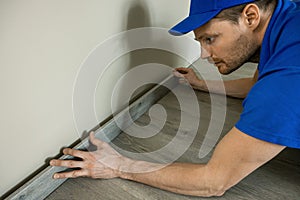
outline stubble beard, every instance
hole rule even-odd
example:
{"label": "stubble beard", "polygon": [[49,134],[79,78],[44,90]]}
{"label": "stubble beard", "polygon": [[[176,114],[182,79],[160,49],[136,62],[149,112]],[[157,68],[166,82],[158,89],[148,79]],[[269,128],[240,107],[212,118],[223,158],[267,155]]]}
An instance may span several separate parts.
{"label": "stubble beard", "polygon": [[229,50],[230,53],[227,60],[225,58],[224,61],[224,65],[223,67],[219,67],[219,72],[224,75],[227,75],[235,71],[241,67],[244,64],[248,62],[258,62],[260,53],[260,46],[253,42],[248,38],[244,35],[242,35],[236,40],[235,44]]}

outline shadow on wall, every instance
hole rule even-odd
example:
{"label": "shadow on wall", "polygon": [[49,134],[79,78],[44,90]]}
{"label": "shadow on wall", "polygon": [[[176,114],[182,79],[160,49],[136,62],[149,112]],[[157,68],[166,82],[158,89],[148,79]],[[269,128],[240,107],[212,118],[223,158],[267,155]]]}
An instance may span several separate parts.
{"label": "shadow on wall", "polygon": [[[143,49],[134,50],[126,55],[122,56],[122,60],[126,62],[119,62],[120,67],[125,68],[127,72],[135,67],[150,63],[155,63],[164,65],[172,67],[175,66],[178,60],[178,56],[170,52],[158,49],[143,48]],[[151,21],[151,13],[148,8],[146,1],[136,1],[129,6],[127,18],[127,23],[125,27],[126,30],[130,30],[145,27],[150,27],[154,26]],[[123,104],[126,102],[122,102],[124,98],[122,97],[129,96],[128,91],[130,91],[130,84],[124,81],[121,85],[122,85],[118,90],[118,98],[114,100],[115,105],[119,105],[121,110],[127,106]],[[138,87],[133,94],[131,94],[131,99],[135,99],[153,87],[153,84],[147,85],[141,85],[135,86]],[[165,71],[167,69],[157,70],[157,78],[164,77],[160,80],[162,80],[171,72]],[[163,39],[151,38],[145,36],[142,40],[152,40],[157,44],[170,42],[169,40],[159,41]],[[132,40],[127,39],[127,45],[129,49],[133,48],[137,44],[133,44]],[[141,77],[134,77],[137,78],[142,78],[143,74],[142,73]]]}
{"label": "shadow on wall", "polygon": [[[136,1],[132,4],[131,4],[128,10],[127,21],[126,27],[123,29],[127,30],[130,30],[145,27],[150,27],[151,25],[150,13],[146,4],[145,1]],[[143,50],[135,50],[122,57],[127,61],[125,63],[121,63],[120,67],[126,67],[126,71],[128,71],[135,67],[144,63],[145,63],[145,57],[149,57],[146,53],[142,53],[145,51]],[[116,101],[115,99],[115,105],[121,105],[120,109],[124,109],[127,105],[124,105],[124,103],[130,103],[128,102],[122,102],[124,98],[121,97],[127,97],[126,96],[128,95],[128,91],[131,84],[124,82],[123,82],[121,87],[118,91],[118,95],[120,98],[119,97]],[[136,44],[132,44],[128,38],[127,42],[128,48],[130,49]],[[126,66],[122,65],[125,64]]]}
{"label": "shadow on wall", "polygon": [[150,15],[147,6],[144,1],[136,1],[136,3],[132,5],[131,6],[128,11],[127,25],[126,28],[127,30],[144,27],[148,27],[151,26]]}

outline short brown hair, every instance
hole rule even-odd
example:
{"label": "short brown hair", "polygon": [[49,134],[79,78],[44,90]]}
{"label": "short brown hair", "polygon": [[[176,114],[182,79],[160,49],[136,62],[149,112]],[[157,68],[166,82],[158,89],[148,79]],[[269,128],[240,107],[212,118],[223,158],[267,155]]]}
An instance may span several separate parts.
{"label": "short brown hair", "polygon": [[[248,3],[247,3],[245,4],[244,4],[232,7],[224,10],[219,13],[215,18],[226,20],[228,20],[234,23],[238,23],[239,18],[242,12]],[[255,0],[254,4],[256,4],[259,8],[260,9],[264,11],[272,11],[275,9],[277,2],[277,0]]]}

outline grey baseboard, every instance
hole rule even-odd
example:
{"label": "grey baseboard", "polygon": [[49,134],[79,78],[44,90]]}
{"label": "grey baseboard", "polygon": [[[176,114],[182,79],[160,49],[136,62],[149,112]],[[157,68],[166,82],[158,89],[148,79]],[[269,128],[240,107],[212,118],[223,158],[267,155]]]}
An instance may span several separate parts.
{"label": "grey baseboard", "polygon": [[[133,121],[137,119],[147,111],[154,104],[160,99],[164,96],[173,88],[179,83],[173,76],[170,76],[162,82],[154,87],[135,101],[128,107],[123,110],[103,125],[102,126],[98,126],[94,129],[95,131],[96,137],[105,141],[108,142],[112,140],[116,137],[125,129],[133,123]],[[64,170],[64,168],[48,166],[40,172],[13,192],[4,199],[21,200],[31,200],[44,199],[50,194],[57,188],[67,180],[56,180],[52,178],[53,174]],[[74,147],[76,149],[85,149],[89,143],[88,138],[84,138],[79,144]],[[70,156],[63,156],[59,159],[70,159]],[[130,113],[130,117],[128,117],[128,113]]]}

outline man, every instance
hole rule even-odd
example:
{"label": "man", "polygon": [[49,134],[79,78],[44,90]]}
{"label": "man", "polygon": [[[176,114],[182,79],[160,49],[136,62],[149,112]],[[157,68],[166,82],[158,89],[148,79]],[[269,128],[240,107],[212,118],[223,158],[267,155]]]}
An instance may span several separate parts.
{"label": "man", "polygon": [[[201,57],[215,64],[221,74],[227,74],[237,69],[246,62],[259,62],[258,70],[252,79],[242,79],[225,82],[226,93],[232,96],[246,97],[243,103],[244,109],[238,122],[226,135],[217,146],[208,164],[174,163],[156,171],[145,173],[130,173],[131,169],[135,167],[146,168],[155,166],[159,164],[133,160],[122,156],[116,152],[107,144],[98,140],[91,134],[89,140],[99,148],[96,152],[89,153],[71,149],[65,149],[63,153],[84,159],[81,161],[51,160],[51,166],[78,167],[82,170],[55,174],[53,178],[63,178],[85,176],[96,178],[111,178],[118,177],[143,183],[174,192],[188,195],[203,196],[221,196],[230,188],[281,152],[285,147],[300,148],[300,109],[298,105],[300,101],[300,95],[298,91],[300,84],[300,36],[299,32],[300,22],[300,4],[286,0],[191,0],[190,15],[184,20],[170,30],[170,34],[179,35],[184,34],[193,30],[196,38],[201,44]],[[205,82],[197,78],[192,69],[178,68],[175,76],[184,77],[196,89],[207,90]],[[110,162],[113,167],[109,167],[98,160],[103,159]],[[214,92],[218,92],[218,83],[210,82],[215,84]],[[183,71],[187,73],[178,73]]]}

